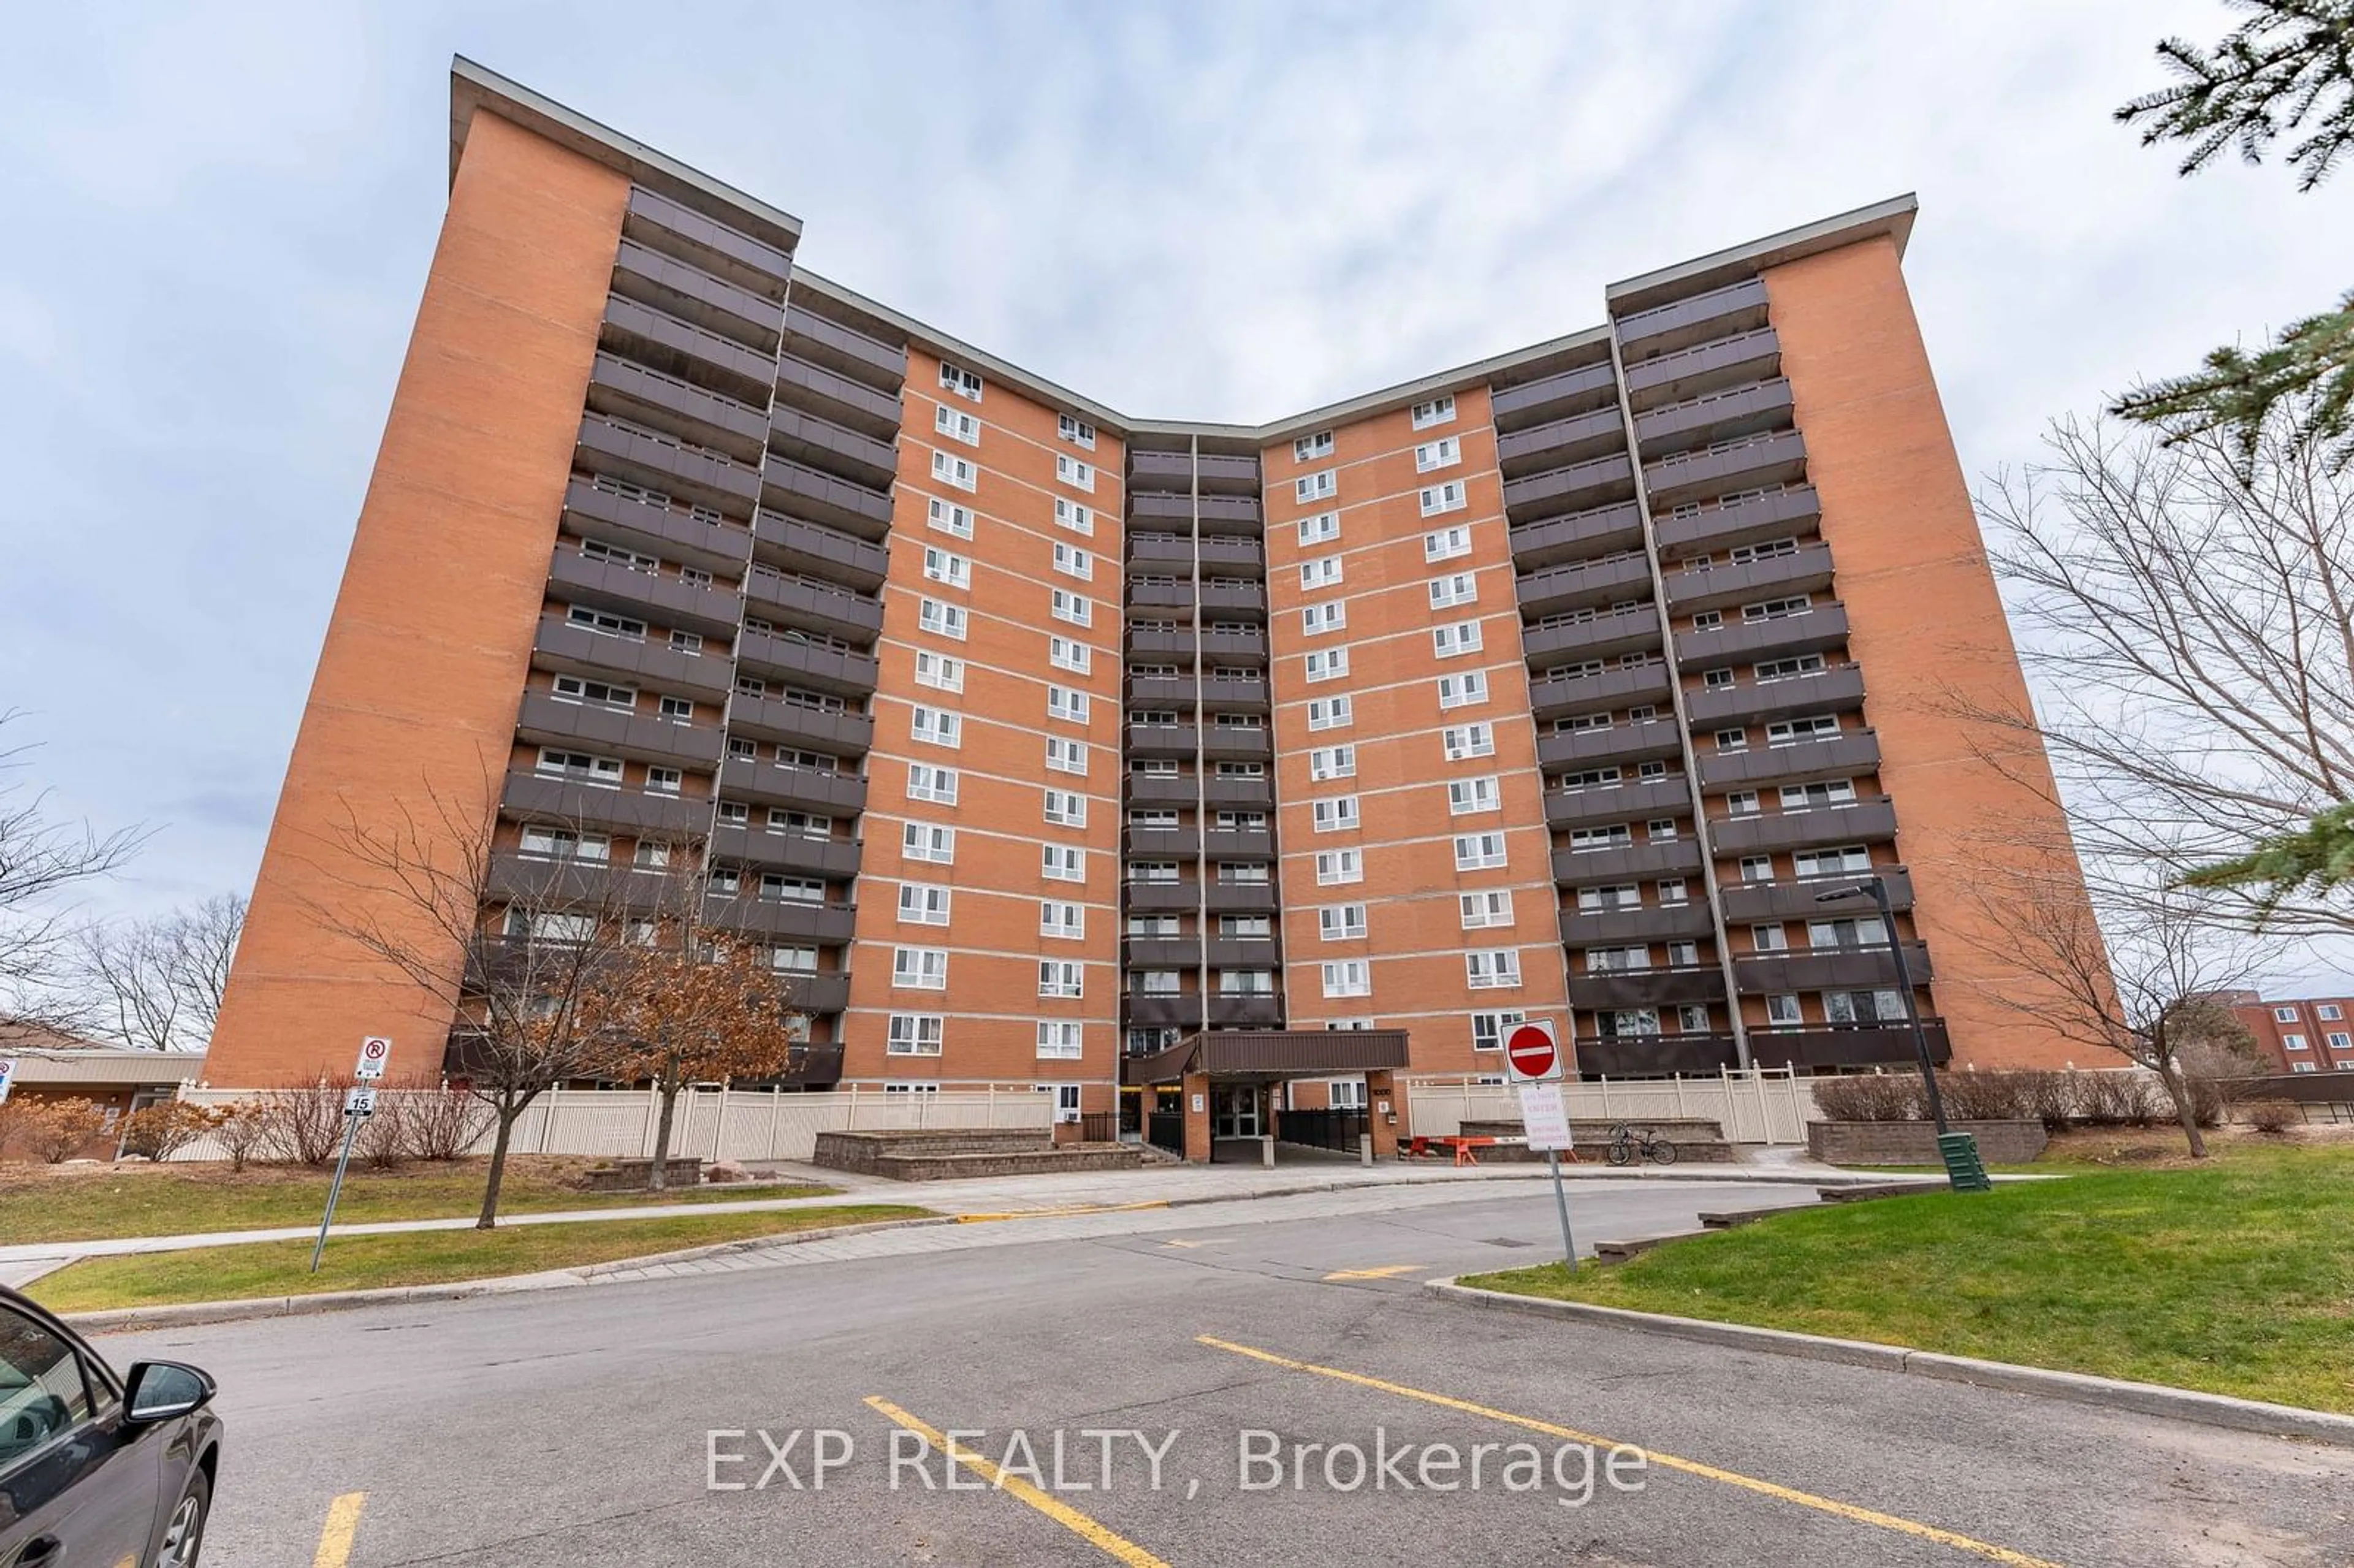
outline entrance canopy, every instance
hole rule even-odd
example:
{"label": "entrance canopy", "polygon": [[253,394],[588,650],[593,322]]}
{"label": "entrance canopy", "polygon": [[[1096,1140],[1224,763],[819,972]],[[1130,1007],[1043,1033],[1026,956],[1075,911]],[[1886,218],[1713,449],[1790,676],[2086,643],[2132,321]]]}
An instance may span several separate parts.
{"label": "entrance canopy", "polygon": [[1217,1082],[1272,1083],[1296,1078],[1349,1076],[1370,1072],[1404,1070],[1408,1065],[1408,1033],[1404,1030],[1220,1031],[1199,1032],[1160,1052],[1123,1061],[1122,1083],[1133,1086],[1175,1084],[1194,1074]]}

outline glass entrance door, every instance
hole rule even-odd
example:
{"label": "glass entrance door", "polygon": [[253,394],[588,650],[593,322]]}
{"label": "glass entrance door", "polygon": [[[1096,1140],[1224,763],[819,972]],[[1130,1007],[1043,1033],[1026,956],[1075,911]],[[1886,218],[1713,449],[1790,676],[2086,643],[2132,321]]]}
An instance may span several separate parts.
{"label": "glass entrance door", "polygon": [[1213,1133],[1215,1138],[1256,1138],[1261,1135],[1257,1091],[1254,1086],[1213,1086]]}

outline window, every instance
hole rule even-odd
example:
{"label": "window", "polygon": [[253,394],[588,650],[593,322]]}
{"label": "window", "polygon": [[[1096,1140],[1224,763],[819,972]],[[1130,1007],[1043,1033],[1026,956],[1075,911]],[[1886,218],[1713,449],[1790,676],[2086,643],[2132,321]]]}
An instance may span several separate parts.
{"label": "window", "polygon": [[1092,554],[1086,549],[1057,541],[1053,547],[1052,566],[1055,571],[1084,580],[1092,578],[1093,571]]}
{"label": "window", "polygon": [[1061,588],[1054,588],[1051,593],[1050,613],[1056,619],[1083,627],[1090,625],[1092,618],[1092,603],[1087,597]]}
{"label": "window", "polygon": [[1084,777],[1088,771],[1089,758],[1087,746],[1085,742],[1049,736],[1045,742],[1045,765],[1049,769]]}
{"label": "window", "polygon": [[2306,1035],[2301,1033],[2285,1033],[2281,1036],[2284,1049],[2290,1052],[2301,1052],[2309,1049]]}
{"label": "window", "polygon": [[920,651],[916,655],[915,676],[916,683],[958,694],[963,690],[965,668],[963,660],[933,652]]}
{"label": "window", "polygon": [[888,1016],[886,1055],[941,1055],[945,1019],[940,1015],[895,1013]]}
{"label": "window", "polygon": [[1726,798],[1729,814],[1738,816],[1755,814],[1760,809],[1758,794],[1754,790],[1732,791]]}
{"label": "window", "polygon": [[1779,923],[1752,925],[1750,929],[1754,951],[1764,953],[1786,951],[1789,947],[1786,927]]}
{"label": "window", "polygon": [[923,557],[923,575],[928,579],[944,583],[958,588],[970,588],[970,560],[966,556],[936,547],[926,546]]}
{"label": "window", "polygon": [[1481,623],[1475,620],[1433,629],[1432,635],[1434,656],[1445,658],[1479,651],[1483,645]]}
{"label": "window", "polygon": [[1265,969],[1226,969],[1219,972],[1217,989],[1222,995],[1272,995],[1274,988],[1273,972]]}
{"label": "window", "polygon": [[1715,630],[1723,625],[1723,616],[1721,611],[1712,609],[1696,612],[1692,619],[1692,630]]}
{"label": "window", "polygon": [[700,657],[704,646],[704,640],[701,634],[673,629],[669,635],[669,645],[675,651]]}
{"label": "window", "polygon": [[1451,781],[1447,785],[1450,815],[1469,814],[1500,810],[1499,779],[1495,775]]}
{"label": "window", "polygon": [[1739,863],[1741,880],[1744,882],[1764,882],[1772,880],[1774,875],[1772,856],[1768,855],[1744,856]]}
{"label": "window", "polygon": [[1048,710],[1050,718],[1085,725],[1088,722],[1091,704],[1088,694],[1072,689],[1050,684],[1048,691]]}
{"label": "window", "polygon": [[1674,819],[1657,819],[1646,822],[1647,842],[1673,842],[1680,836],[1678,824]]}
{"label": "window", "polygon": [[1312,683],[1344,677],[1350,671],[1349,651],[1344,647],[1308,652],[1304,658],[1304,680]]}
{"label": "window", "polygon": [[521,854],[533,858],[604,862],[610,859],[610,841],[609,835],[590,833],[579,834],[540,827],[525,827],[522,832],[520,849]]}
{"label": "window", "polygon": [[1311,781],[1353,777],[1356,769],[1355,747],[1351,743],[1327,747],[1311,748],[1310,754]]}
{"label": "window", "polygon": [[1714,733],[1713,741],[1715,748],[1719,753],[1738,752],[1746,749],[1748,741],[1746,729],[1720,729]]}
{"label": "window", "polygon": [[1505,1037],[1511,1029],[1525,1022],[1525,1014],[1519,1010],[1492,1012],[1476,1012],[1471,1014],[1473,1049],[1479,1051],[1500,1051]]}
{"label": "window", "polygon": [[1606,826],[1578,828],[1572,831],[1569,848],[1574,853],[1624,849],[1631,843],[1631,831],[1626,823]]}
{"label": "window", "polygon": [[911,736],[914,740],[952,748],[960,747],[961,715],[918,705],[912,709]]}
{"label": "window", "polygon": [[1703,685],[1708,690],[1728,689],[1734,684],[1734,673],[1729,666],[1703,671]]}
{"label": "window", "polygon": [[1317,832],[1354,831],[1361,826],[1358,800],[1355,796],[1341,796],[1310,801],[1313,829]]}
{"label": "window", "polygon": [[1522,983],[1519,955],[1515,948],[1469,951],[1465,955],[1468,985],[1471,989],[1518,989]]}
{"label": "window", "polygon": [[663,563],[658,557],[645,555],[594,539],[584,539],[579,546],[579,553],[583,557],[644,575],[660,576]]}
{"label": "window", "polygon": [[1677,1012],[1679,1030],[1683,1033],[1708,1033],[1711,1028],[1711,1015],[1709,1007],[1704,1004],[1679,1005]]}
{"label": "window", "polygon": [[1803,1017],[1798,999],[1796,995],[1773,995],[1766,998],[1768,1022],[1776,1025],[1796,1025],[1801,1022]]}
{"label": "window", "polygon": [[1314,473],[1301,476],[1295,481],[1295,500],[1300,503],[1309,503],[1331,497],[1337,493],[1337,475],[1334,470],[1324,470]]}
{"label": "window", "polygon": [[1077,999],[1084,995],[1084,971],[1082,963],[1075,960],[1045,959],[1038,963],[1038,995],[1043,998]]}
{"label": "window", "polygon": [[1472,547],[1468,525],[1454,525],[1424,535],[1425,561],[1434,563],[1468,555]]}
{"label": "window", "polygon": [[1449,436],[1437,440],[1417,445],[1415,450],[1416,472],[1426,472],[1454,465],[1461,461],[1460,440],[1458,437]]}
{"label": "window", "polygon": [[1476,601],[1478,595],[1476,573],[1456,573],[1428,583],[1429,608],[1438,609]]}
{"label": "window", "polygon": [[923,631],[960,641],[964,640],[967,634],[968,614],[965,608],[924,597],[919,604],[919,627]]}
{"label": "window", "polygon": [[1808,927],[1809,947],[1819,948],[1885,948],[1889,939],[1885,926],[1876,916],[1808,920]]}
{"label": "window", "polygon": [[[1179,866],[1174,862],[1154,861],[1130,861],[1128,865],[1128,880],[1134,882],[1158,884],[1170,884],[1181,880]],[[1163,934],[1174,935],[1173,931]]]}
{"label": "window", "polygon": [[1085,935],[1085,907],[1077,902],[1049,899],[1041,901],[1039,929],[1042,936],[1057,939],[1082,940]]}
{"label": "window", "polygon": [[1363,866],[1362,851],[1353,849],[1317,853],[1315,859],[1316,876],[1319,885],[1335,885],[1357,883],[1363,881]]}
{"label": "window", "polygon": [[949,954],[945,948],[898,947],[894,949],[893,986],[902,988],[940,990],[946,988]]}
{"label": "window", "polygon": [[2327,1032],[2327,1043],[2333,1051],[2342,1051],[2354,1050],[2354,1035],[2345,1032]]}
{"label": "window", "polygon": [[745,826],[748,824],[749,807],[741,802],[721,801],[717,810],[717,821],[723,824],[737,826]]}
{"label": "window", "polygon": [[1741,606],[1741,616],[1744,622],[1785,618],[1807,613],[1810,609],[1810,597],[1805,593]]}
{"label": "window", "polygon": [[897,917],[899,922],[946,927],[949,922],[952,899],[951,889],[943,886],[903,882],[897,890]]}
{"label": "window", "polygon": [[1092,645],[1053,634],[1050,638],[1050,663],[1056,667],[1083,674],[1091,673]]}
{"label": "window", "polygon": [[977,491],[977,467],[970,460],[955,456],[944,450],[936,450],[931,454],[930,471],[934,480],[968,492]]}
{"label": "window", "polygon": [[903,858],[942,864],[954,863],[956,831],[953,827],[911,821],[903,823]]}
{"label": "window", "polygon": [[2295,1022],[2299,1021],[2299,1011],[2294,1006],[2275,1006],[2273,1011],[2274,1021],[2282,1022]]}
{"label": "window", "polygon": [[1131,970],[1130,975],[1130,990],[1145,994],[1170,995],[1179,994],[1181,989],[1181,973],[1174,970]]}
{"label": "window", "polygon": [[1864,846],[1843,846],[1834,849],[1797,853],[1794,857],[1796,877],[1808,878],[1867,873],[1871,865],[1869,852]]}
{"label": "window", "polygon": [[1310,546],[1338,539],[1340,532],[1340,520],[1337,513],[1327,511],[1301,519],[1297,525],[1299,543],[1303,546]]}
{"label": "window", "polygon": [[766,827],[769,832],[821,841],[832,840],[834,822],[831,816],[778,808],[769,810]]}
{"label": "window", "polygon": [[1086,852],[1083,847],[1048,844],[1042,846],[1041,873],[1044,879],[1072,882],[1084,882]]}
{"label": "window", "polygon": [[1047,822],[1064,827],[1085,828],[1087,821],[1087,799],[1083,794],[1049,788],[1044,791],[1044,816]]}
{"label": "window", "polygon": [[1767,726],[1767,742],[1769,747],[1782,747],[1806,741],[1837,736],[1840,727],[1837,716],[1829,715],[1818,715],[1769,723]]}
{"label": "window", "polygon": [[1411,411],[1412,429],[1417,431],[1454,420],[1456,414],[1456,402],[1454,395],[1448,394],[1413,405]]}
{"label": "window", "polygon": [[1065,454],[1056,454],[1056,480],[1082,492],[1092,493],[1096,483],[1096,471],[1093,465]]}
{"label": "window", "polygon": [[929,527],[969,540],[973,536],[974,514],[970,508],[935,498],[928,498],[928,520]]}
{"label": "window", "polygon": [[1055,520],[1057,525],[1079,534],[1091,536],[1094,531],[1094,515],[1090,506],[1057,496],[1055,500]]}
{"label": "window", "polygon": [[1304,592],[1314,592],[1339,586],[1342,579],[1342,562],[1339,556],[1320,557],[1303,562],[1299,568],[1300,588]]}
{"label": "window", "polygon": [[1334,433],[1330,429],[1297,438],[1294,442],[1294,461],[1308,461],[1331,455],[1335,449]]}
{"label": "window", "polygon": [[1273,923],[1271,917],[1264,916],[1240,916],[1226,915],[1218,916],[1217,934],[1224,938],[1243,938],[1264,939],[1273,937]]}
{"label": "window", "polygon": [[1266,862],[1219,862],[1216,866],[1216,880],[1222,884],[1234,885],[1265,885],[1270,881],[1270,867]]}
{"label": "window", "polygon": [[1058,414],[1057,437],[1088,450],[1095,449],[1097,437],[1095,426],[1068,413]]}
{"label": "window", "polygon": [[1367,935],[1367,909],[1364,904],[1343,904],[1320,907],[1318,912],[1320,937],[1326,941],[1359,939]]}
{"label": "window", "polygon": [[661,718],[675,724],[686,725],[693,723],[694,705],[690,699],[670,695],[663,695],[658,698],[658,715]]}
{"label": "window", "polygon": [[1824,656],[1819,653],[1807,653],[1779,660],[1759,662],[1753,667],[1753,673],[1758,683],[1763,683],[1823,671],[1826,667]]}
{"label": "window", "polygon": [[1492,832],[1456,836],[1453,841],[1455,866],[1459,871],[1503,867],[1507,862],[1503,833]]}
{"label": "window", "polygon": [[619,787],[622,779],[623,766],[620,759],[544,747],[538,753],[536,771],[544,775],[560,775],[604,787]]}
{"label": "window", "polygon": [[2331,1022],[2338,1021],[2343,1016],[2339,1003],[2323,1002],[2316,1005],[2316,1014],[2320,1020]]}
{"label": "window", "polygon": [[645,788],[648,793],[676,795],[681,792],[683,782],[683,772],[680,768],[663,767],[648,767]]}
{"label": "window", "polygon": [[554,678],[552,688],[555,697],[561,701],[593,704],[621,710],[634,710],[638,694],[634,688],[567,675],[558,675]]}
{"label": "window", "polygon": [[[0,1430],[0,1469],[16,1470],[18,1461],[46,1447],[93,1418],[89,1388],[79,1357],[72,1346],[29,1318],[0,1307],[0,1387],[8,1390],[6,1426]],[[53,1495],[35,1476],[25,1475],[17,1496],[29,1512],[37,1507],[30,1499]],[[64,1476],[73,1474],[87,1463],[81,1455],[58,1457]],[[85,1501],[87,1530],[70,1529],[69,1535],[96,1534],[99,1521]],[[37,1540],[28,1545],[27,1561],[49,1562],[48,1552]],[[107,1483],[83,1491],[91,1502]],[[82,1446],[103,1454],[107,1448],[85,1441]],[[57,1517],[73,1506],[66,1503]]]}
{"label": "window", "polygon": [[982,398],[984,383],[977,374],[944,362],[939,370],[939,385],[960,396],[977,402]]}
{"label": "window", "polygon": [[567,610],[567,624],[586,630],[597,634],[642,641],[646,632],[646,624],[642,620],[582,606],[572,606]]}
{"label": "window", "polygon": [[1431,516],[1464,508],[1467,503],[1465,483],[1459,480],[1421,489],[1418,493],[1421,515]]}
{"label": "window", "polygon": [[1620,947],[1591,948],[1585,950],[1585,972],[1589,974],[1623,972],[1647,969],[1651,967],[1649,947],[1642,945]]}
{"label": "window", "polygon": [[1579,888],[1577,895],[1577,908],[1582,913],[1596,913],[1622,908],[1636,908],[1640,906],[1639,890],[1634,884]]}
{"label": "window", "polygon": [[1490,696],[1486,672],[1471,672],[1461,674],[1441,676],[1437,683],[1439,705],[1442,711],[1460,706],[1483,704]]}
{"label": "window", "polygon": [[936,407],[935,430],[962,444],[978,446],[981,437],[981,423],[976,416],[940,405]]}
{"label": "window", "polygon": [[916,762],[909,766],[907,793],[908,799],[950,805],[957,804],[959,783],[957,770]]}
{"label": "window", "polygon": [[[1036,1026],[1036,1054],[1040,1059],[1076,1060],[1082,1056],[1082,1024],[1076,1021],[1040,1021]],[[1057,1091],[1066,1088],[1076,1092],[1077,1086],[1057,1086]]]}
{"label": "window", "polygon": [[1486,890],[1458,895],[1461,927],[1467,930],[1499,927],[1509,927],[1516,922],[1511,894],[1507,890]]}
{"label": "window", "polygon": [[1362,959],[1323,962],[1320,966],[1322,994],[1327,999],[1369,996],[1371,991],[1369,963]]}
{"label": "window", "polygon": [[1778,796],[1784,812],[1794,812],[1828,806],[1851,803],[1857,799],[1853,780],[1837,780],[1781,788]]}
{"label": "window", "polygon": [[1302,635],[1314,636],[1344,629],[1347,623],[1345,600],[1331,600],[1304,607],[1301,612]]}
{"label": "window", "polygon": [[1311,699],[1308,705],[1308,726],[1310,732],[1347,726],[1352,722],[1353,712],[1352,698],[1347,694],[1333,697]]}

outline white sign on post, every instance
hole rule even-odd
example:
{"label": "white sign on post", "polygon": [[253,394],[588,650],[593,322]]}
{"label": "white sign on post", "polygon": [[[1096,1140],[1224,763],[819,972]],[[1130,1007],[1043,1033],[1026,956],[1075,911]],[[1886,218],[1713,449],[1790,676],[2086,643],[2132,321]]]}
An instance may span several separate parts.
{"label": "white sign on post", "polygon": [[0,1058],[0,1104],[7,1100],[16,1073],[16,1062],[15,1058]]}
{"label": "white sign on post", "polygon": [[384,1075],[388,1063],[392,1044],[387,1037],[364,1037],[354,1076],[362,1081],[380,1080]]}
{"label": "white sign on post", "polygon": [[344,1107],[345,1114],[364,1117],[372,1115],[376,1108],[378,1090],[370,1086],[355,1086],[347,1089]]}
{"label": "white sign on post", "polygon": [[1559,1082],[1544,1081],[1520,1085],[1518,1093],[1528,1147],[1535,1150],[1564,1151],[1575,1147]]}

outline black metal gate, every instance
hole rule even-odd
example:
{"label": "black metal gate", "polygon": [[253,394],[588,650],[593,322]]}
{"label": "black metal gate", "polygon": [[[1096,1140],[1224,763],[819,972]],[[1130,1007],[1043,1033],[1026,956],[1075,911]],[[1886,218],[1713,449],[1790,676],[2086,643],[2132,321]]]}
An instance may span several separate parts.
{"label": "black metal gate", "polygon": [[1288,1109],[1279,1112],[1279,1140],[1350,1154],[1359,1152],[1361,1136],[1369,1130],[1368,1114],[1364,1109],[1337,1108],[1315,1110]]}
{"label": "black metal gate", "polygon": [[1154,1146],[1182,1157],[1184,1153],[1184,1114],[1182,1109],[1163,1111],[1155,1109],[1148,1115],[1148,1139]]}

